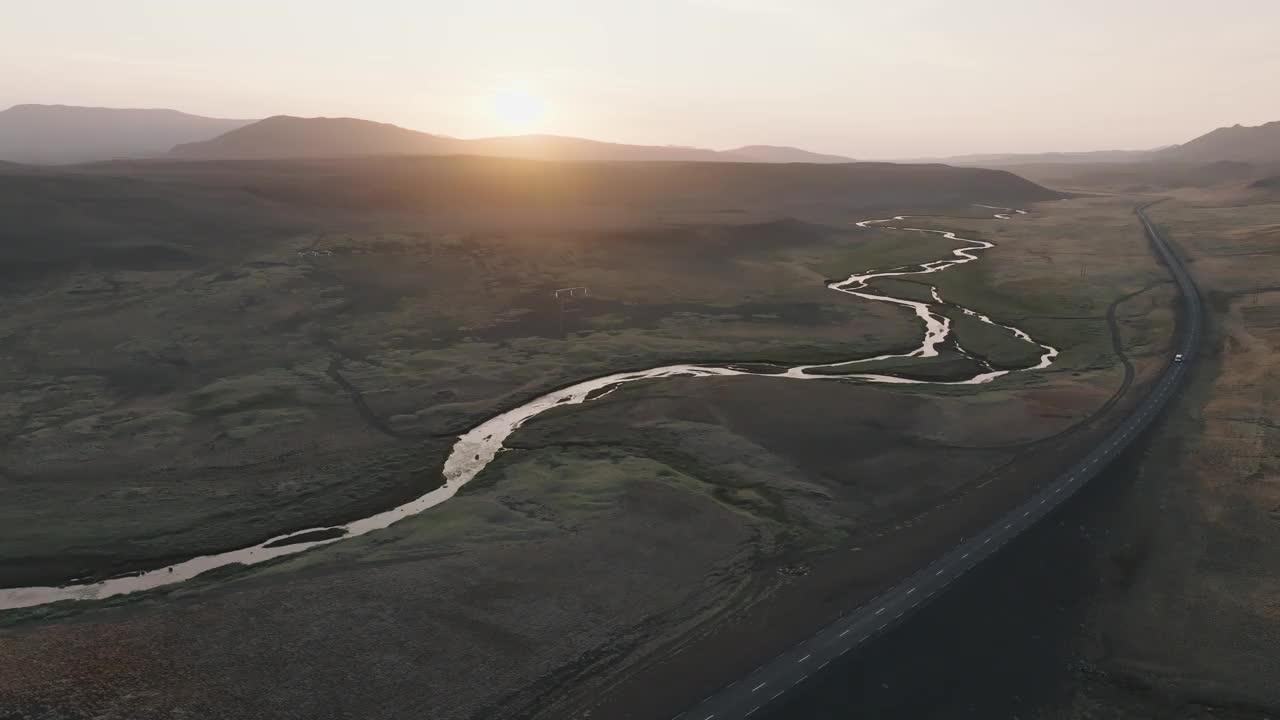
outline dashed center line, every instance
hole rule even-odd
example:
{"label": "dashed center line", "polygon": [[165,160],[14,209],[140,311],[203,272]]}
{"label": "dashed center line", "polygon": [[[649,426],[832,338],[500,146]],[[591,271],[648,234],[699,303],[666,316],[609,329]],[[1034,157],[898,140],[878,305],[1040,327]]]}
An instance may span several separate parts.
{"label": "dashed center line", "polygon": [[768,682],[762,682],[751,690],[752,694],[753,693],[766,686]]}

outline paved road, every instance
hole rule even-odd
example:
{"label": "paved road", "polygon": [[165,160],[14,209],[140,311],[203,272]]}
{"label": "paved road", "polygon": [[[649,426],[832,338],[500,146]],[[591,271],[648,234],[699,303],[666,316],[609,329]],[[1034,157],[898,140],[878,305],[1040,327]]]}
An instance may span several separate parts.
{"label": "paved road", "polygon": [[1179,391],[1201,337],[1202,309],[1197,289],[1179,259],[1148,219],[1142,207],[1137,212],[1155,251],[1168,268],[1181,293],[1182,307],[1174,352],[1186,357],[1180,364],[1171,361],[1148,395],[1116,429],[1090,452],[1035,495],[975,537],[969,539],[865,605],[847,614],[805,641],[770,660],[739,681],[704,699],[690,710],[675,717],[681,720],[733,720],[750,717],[824,668],[834,660],[889,629],[1073,495],[1118,456],[1152,423],[1173,395]]}

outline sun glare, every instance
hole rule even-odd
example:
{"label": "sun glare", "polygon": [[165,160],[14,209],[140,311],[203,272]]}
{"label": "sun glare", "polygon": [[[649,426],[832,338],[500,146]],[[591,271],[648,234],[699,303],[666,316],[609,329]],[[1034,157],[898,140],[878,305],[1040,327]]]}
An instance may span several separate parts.
{"label": "sun glare", "polygon": [[490,101],[490,109],[496,121],[505,131],[513,133],[524,133],[536,130],[547,113],[547,104],[543,99],[525,92],[513,91],[504,91],[494,94]]}

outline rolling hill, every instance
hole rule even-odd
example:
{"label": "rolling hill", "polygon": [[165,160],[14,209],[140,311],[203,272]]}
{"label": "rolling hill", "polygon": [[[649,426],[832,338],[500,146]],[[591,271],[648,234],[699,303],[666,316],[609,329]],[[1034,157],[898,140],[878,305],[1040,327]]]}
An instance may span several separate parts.
{"label": "rolling hill", "polygon": [[174,157],[203,160],[265,158],[324,158],[379,155],[472,155],[572,162],[676,161],[731,162],[781,162],[834,163],[853,162],[849,158],[808,152],[797,148],[773,146],[748,146],[724,151],[678,146],[633,145],[554,135],[534,135],[465,139],[429,134],[392,125],[351,118],[308,118],[276,116],[232,131],[213,139],[179,145],[171,153]]}
{"label": "rolling hill", "polygon": [[752,162],[789,163],[799,162],[806,163],[846,163],[857,162],[852,158],[836,155],[816,153],[793,147],[785,146],[759,145],[751,145],[724,151],[719,155],[728,155]]}
{"label": "rolling hill", "polygon": [[47,164],[89,162],[125,157],[145,157],[165,154],[176,144],[208,139],[252,122],[248,120],[222,119],[193,115],[165,109],[123,109],[30,104],[15,106],[0,112],[0,160]]}
{"label": "rolling hill", "polygon": [[289,116],[274,116],[236,129],[208,140],[181,144],[172,148],[171,156],[198,159],[328,157],[403,154],[452,154],[457,152],[459,140],[410,130],[393,125],[349,118],[300,118]]}
{"label": "rolling hill", "polygon": [[486,156],[575,162],[660,161],[721,161],[729,159],[712,150],[678,146],[652,146],[612,143],[579,138],[549,135],[525,135],[517,136],[460,140],[453,154],[466,154]]}

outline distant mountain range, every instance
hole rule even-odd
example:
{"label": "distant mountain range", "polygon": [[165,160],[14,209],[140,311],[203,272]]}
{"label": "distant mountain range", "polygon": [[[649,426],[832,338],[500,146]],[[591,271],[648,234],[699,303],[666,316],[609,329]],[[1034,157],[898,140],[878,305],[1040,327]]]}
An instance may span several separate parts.
{"label": "distant mountain range", "polygon": [[[49,105],[18,105],[0,113],[0,161],[40,164],[76,163],[121,158],[171,157],[187,159],[319,158],[383,155],[474,155],[561,161],[673,161],[848,164],[853,158],[816,153],[793,147],[755,145],[720,151],[696,147],[633,145],[553,135],[531,135],[469,139],[453,138],[355,118],[302,118],[282,115],[259,120],[209,118],[163,109],[136,110]],[[1118,150],[1086,152],[968,155],[910,161],[981,167],[1086,164],[1247,162],[1261,164],[1280,163],[1280,121],[1257,126],[1220,128],[1183,144],[1150,150]]]}
{"label": "distant mountain range", "polygon": [[1150,162],[1192,164],[1227,162],[1242,162],[1258,164],[1280,163],[1280,120],[1257,126],[1236,126],[1219,128],[1186,143],[1148,150],[1113,150],[1105,151],[967,155],[904,161],[902,162],[940,162],[953,165],[981,167],[1004,167],[1057,164],[1113,164]]}
{"label": "distant mountain range", "polygon": [[36,164],[79,163],[126,157],[144,157],[164,154],[175,145],[211,138],[254,122],[250,120],[209,118],[166,109],[121,109],[47,105],[18,105],[0,112],[0,160]]}
{"label": "distant mountain range", "polygon": [[1052,163],[1073,164],[1115,163],[1141,162],[1151,159],[1153,151],[1145,150],[1110,150],[1106,151],[1025,153],[975,154],[923,159],[906,160],[902,162],[937,162],[960,166],[986,167],[1048,164]]}
{"label": "distant mountain range", "polygon": [[[755,145],[720,151],[689,147],[628,145],[549,135],[535,135],[464,140],[418,132],[390,125],[354,119],[304,118],[279,116],[237,129],[210,140],[176,147],[172,153],[179,157],[213,159],[280,157],[327,157],[376,154],[465,154],[549,160],[588,161],[676,160],[697,161],[842,163],[853,162],[852,158],[815,153],[792,147]],[[969,155],[907,162],[939,162],[958,166],[993,167],[1054,164],[1113,164],[1154,162],[1196,164],[1229,161],[1265,164],[1280,162],[1280,121],[1258,126],[1221,128],[1181,145],[1145,150]]]}
{"label": "distant mountain range", "polygon": [[792,147],[756,145],[722,151],[690,147],[630,145],[551,135],[533,135],[471,139],[458,139],[360,119],[277,116],[261,120],[232,120],[202,117],[169,110],[140,110],[78,107],[59,105],[18,105],[0,113],[0,161],[40,164],[75,163],[124,158],[173,157],[196,159],[312,158],[375,155],[478,155],[566,161],[663,161],[847,163],[852,158],[815,153]]}

